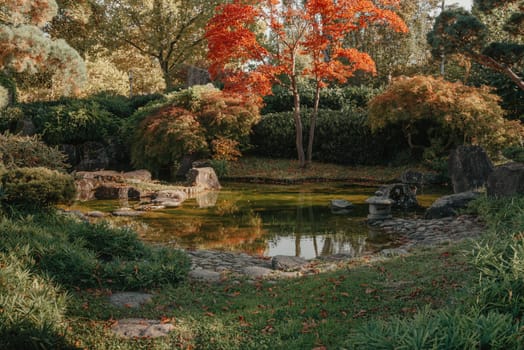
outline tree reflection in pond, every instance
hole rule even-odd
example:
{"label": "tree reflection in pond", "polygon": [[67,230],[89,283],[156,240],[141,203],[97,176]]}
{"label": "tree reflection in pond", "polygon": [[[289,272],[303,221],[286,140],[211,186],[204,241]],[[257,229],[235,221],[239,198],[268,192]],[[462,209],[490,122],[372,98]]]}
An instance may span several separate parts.
{"label": "tree reflection in pond", "polygon": [[[149,212],[142,217],[133,218],[144,240],[157,243],[170,244],[191,249],[213,249],[245,252],[251,254],[272,256],[281,254],[299,256],[306,258],[336,254],[360,255],[368,251],[374,251],[391,241],[390,237],[381,240],[372,235],[368,240],[369,227],[366,222],[368,207],[364,200],[374,193],[376,188],[355,187],[337,183],[284,186],[252,184],[233,184],[225,183],[221,192],[212,192],[186,201],[178,208]],[[329,204],[332,199],[344,199],[353,203],[354,207],[349,213],[341,215],[332,214]],[[110,211],[111,204],[99,201],[80,204],[85,208]],[[440,195],[437,193],[418,196],[420,204],[430,203]]]}

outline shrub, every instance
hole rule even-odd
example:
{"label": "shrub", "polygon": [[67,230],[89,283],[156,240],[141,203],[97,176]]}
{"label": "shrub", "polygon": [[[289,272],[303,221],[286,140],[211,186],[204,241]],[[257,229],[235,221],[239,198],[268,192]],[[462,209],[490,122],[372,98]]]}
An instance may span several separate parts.
{"label": "shrub", "polygon": [[502,152],[505,157],[512,160],[516,162],[524,162],[524,147],[520,146],[514,146],[504,149]]}
{"label": "shrub", "polygon": [[[320,110],[318,117],[313,150],[313,158],[320,161],[347,164],[378,164],[386,162],[402,151],[401,135],[393,130],[387,130],[378,134],[372,134],[367,122],[367,118],[364,110],[359,108],[346,108],[340,111]],[[253,129],[252,142],[256,153],[263,156],[292,158],[296,156],[294,122],[292,112],[284,112],[264,115],[261,120]],[[307,110],[302,110],[302,117],[304,128],[304,139],[307,140],[307,131],[309,127],[309,116],[311,112]]]}
{"label": "shrub", "polygon": [[511,316],[494,312],[490,312],[484,315],[474,312],[469,314],[461,310],[452,312],[446,311],[433,312],[425,310],[410,318],[403,319],[397,318],[369,322],[355,331],[354,336],[350,338],[352,348],[363,349],[476,349],[520,349],[522,332],[519,328],[519,323],[514,321]]}
{"label": "shrub", "polygon": [[204,155],[208,148],[204,133],[195,115],[184,109],[172,106],[168,106],[143,120],[137,129],[131,151],[131,155],[134,166],[141,168],[146,168],[156,175],[159,175],[160,169],[171,166],[176,161],[180,160],[185,155]]}
{"label": "shrub", "polygon": [[88,141],[103,141],[114,136],[118,132],[119,124],[117,118],[108,111],[102,108],[97,102],[88,100],[62,99],[62,100],[50,102],[37,102],[23,106],[24,114],[30,116],[36,128],[37,133],[41,134],[43,140],[47,143],[52,145],[63,144],[79,144]]}
{"label": "shrub", "polygon": [[[134,122],[138,122],[139,127],[133,127],[134,133],[131,149],[132,163],[138,167],[145,167],[157,175],[164,169],[168,168],[181,161],[184,156],[204,157],[210,155],[218,159],[233,159],[240,155],[240,149],[246,145],[252,125],[258,118],[258,109],[256,105],[238,96],[229,95],[208,86],[197,86],[192,88],[173,93],[164,101],[154,103],[138,111],[133,117]],[[130,130],[130,123],[125,127]]]}
{"label": "shrub", "polygon": [[114,229],[105,224],[94,225],[51,213],[36,214],[20,219],[5,219],[0,222],[0,252],[8,252],[21,255],[19,247],[25,247],[25,259],[29,261],[28,266],[35,273],[47,275],[65,287],[108,288],[115,290],[156,288],[166,284],[174,284],[183,280],[189,271],[190,261],[185,253],[174,249],[149,246],[140,241],[136,233],[128,229]]}
{"label": "shrub", "polygon": [[3,195],[2,202],[11,205],[27,208],[33,208],[44,207],[59,203],[69,202],[73,200],[75,196],[75,185],[72,176],[57,171],[42,167],[37,167],[33,168],[17,168],[9,170],[1,176],[1,184]]}
{"label": "shrub", "polygon": [[18,167],[44,167],[64,172],[67,166],[65,162],[65,155],[55,148],[48,146],[35,136],[20,136],[12,135],[8,134],[0,134],[0,162],[8,169],[12,169]]}
{"label": "shrub", "polygon": [[[499,104],[500,98],[492,93],[487,87],[478,88],[466,86],[459,82],[454,83],[428,76],[416,76],[411,78],[403,77],[394,80],[384,93],[376,96],[369,104],[369,119],[371,127],[374,131],[383,129],[387,126],[400,128],[404,133],[410,148],[430,148],[437,158],[447,153],[451,148],[464,143],[477,144],[485,148],[490,154],[496,155],[502,148],[521,143],[524,135],[524,128],[519,121],[510,121],[503,118],[504,113]],[[425,145],[415,144],[414,139],[417,134],[427,141]]]}
{"label": "shrub", "polygon": [[65,330],[64,317],[66,310],[66,296],[46,277],[42,277],[30,271],[29,266],[34,262],[28,255],[29,247],[18,247],[18,252],[6,253],[0,252],[0,311],[0,337],[3,349],[51,349],[66,348],[67,346],[61,335]]}
{"label": "shrub", "polygon": [[521,318],[524,313],[524,242],[523,238],[524,228],[524,197],[518,197],[506,199],[490,199],[483,197],[469,204],[471,208],[478,212],[488,225],[488,235],[482,242],[478,244],[473,256],[473,262],[480,275],[478,288],[476,292],[478,305],[485,310],[491,310],[510,314],[516,318]]}
{"label": "shrub", "polygon": [[[334,87],[322,89],[320,93],[320,103],[319,108],[324,109],[340,110],[351,106],[364,108],[372,97],[379,93],[379,90],[371,87],[361,86],[346,86],[344,87]],[[275,113],[293,111],[293,97],[291,92],[287,89],[277,85],[273,89],[273,94],[264,97],[264,106],[262,110],[262,114]],[[301,87],[301,105],[308,108],[313,108],[314,102],[315,90],[313,86],[308,85]]]}

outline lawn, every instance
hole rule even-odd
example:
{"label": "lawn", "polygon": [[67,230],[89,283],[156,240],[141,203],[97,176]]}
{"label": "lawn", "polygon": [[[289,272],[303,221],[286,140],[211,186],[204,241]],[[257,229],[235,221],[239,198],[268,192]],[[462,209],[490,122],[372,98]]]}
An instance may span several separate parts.
{"label": "lawn", "polygon": [[[69,339],[81,347],[91,349],[269,349],[328,349],[351,348],[352,338],[367,321],[373,319],[387,319],[393,316],[410,317],[424,308],[436,309],[461,305],[476,281],[477,275],[467,261],[465,253],[471,247],[469,242],[454,246],[446,246],[433,250],[418,251],[411,256],[382,261],[371,262],[366,259],[343,265],[338,271],[278,282],[260,281],[253,284],[245,281],[226,281],[220,284],[188,283],[155,290],[154,302],[141,309],[121,309],[108,305],[108,290],[92,290],[73,292],[67,318],[71,321]],[[154,340],[150,339],[120,340],[111,335],[110,326],[120,318],[143,317],[170,322],[176,326],[169,338]]]}

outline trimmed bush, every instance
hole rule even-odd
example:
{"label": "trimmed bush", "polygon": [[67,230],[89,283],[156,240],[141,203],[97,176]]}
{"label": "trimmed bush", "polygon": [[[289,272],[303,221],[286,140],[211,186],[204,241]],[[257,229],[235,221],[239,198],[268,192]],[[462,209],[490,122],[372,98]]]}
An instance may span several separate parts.
{"label": "trimmed bush", "polygon": [[[362,108],[366,107],[368,101],[381,91],[372,87],[362,86],[346,86],[344,87],[337,87],[325,88],[321,90],[320,95],[319,108],[323,109],[340,110],[349,106]],[[262,110],[262,114],[276,113],[283,112],[288,112],[293,110],[293,97],[291,92],[287,89],[277,85],[273,89],[273,94],[264,97],[264,106]],[[302,86],[300,93],[302,107],[313,108],[314,102],[315,90],[312,85]]]}
{"label": "trimmed bush", "polygon": [[36,136],[19,136],[8,134],[0,134],[0,162],[8,169],[13,169],[19,167],[44,167],[64,172],[67,167],[65,160],[65,155],[56,148],[48,146],[44,143]]}
{"label": "trimmed bush", "polygon": [[[385,130],[381,133],[372,134],[367,122],[367,117],[364,109],[356,108],[346,108],[340,111],[326,110],[320,110],[318,116],[313,149],[313,158],[320,161],[344,164],[381,164],[393,159],[406,148],[400,133],[394,130]],[[283,112],[264,115],[259,123],[255,126],[251,141],[254,147],[253,152],[261,156],[287,158],[296,158],[295,134],[294,123],[292,112]],[[302,117],[304,128],[304,139],[306,144],[308,135],[310,110],[302,110]]]}
{"label": "trimmed bush", "polygon": [[42,167],[37,167],[33,168],[17,168],[9,170],[1,176],[2,202],[7,204],[27,208],[31,208],[46,207],[55,204],[69,202],[73,200],[75,196],[75,188],[74,179],[70,175],[61,173],[57,171]]}

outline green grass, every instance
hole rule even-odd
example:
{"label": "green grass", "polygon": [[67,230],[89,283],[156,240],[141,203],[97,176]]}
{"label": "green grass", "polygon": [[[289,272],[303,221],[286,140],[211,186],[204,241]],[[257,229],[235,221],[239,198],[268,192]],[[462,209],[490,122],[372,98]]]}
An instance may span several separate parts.
{"label": "green grass", "polygon": [[[149,249],[130,237],[130,233],[103,226],[93,226],[53,216],[25,216],[18,218],[2,218],[0,228],[0,349],[78,348],[85,349],[471,349],[522,349],[524,343],[522,322],[524,299],[524,224],[523,197],[501,200],[479,199],[473,207],[487,220],[489,232],[478,242],[467,241],[456,244],[418,250],[407,256],[388,260],[364,258],[340,265],[337,271],[275,282],[226,281],[216,285],[186,282],[159,278],[155,271],[171,264],[169,254],[154,258]],[[167,337],[160,339],[120,339],[112,334],[111,327],[119,318],[144,317],[172,323],[176,329]],[[109,305],[108,296],[115,290],[128,287],[125,282],[131,279],[131,287],[139,287],[135,273],[145,269],[144,286],[155,295],[153,301],[140,309],[119,308]],[[118,287],[106,283],[86,284],[82,272],[94,259],[96,272],[105,271],[102,277],[112,276],[119,281]],[[114,261],[128,260],[127,268],[110,269]]]}
{"label": "green grass", "polygon": [[237,161],[228,163],[228,167],[226,179],[251,179],[270,180],[283,183],[297,181],[311,181],[320,180],[343,181],[350,181],[353,183],[386,183],[396,181],[405,170],[409,169],[421,171],[430,171],[419,165],[390,167],[382,166],[346,166],[324,163],[315,162],[303,169],[299,167],[298,161],[289,159],[274,159],[255,157],[242,157]]}
{"label": "green grass", "polygon": [[[368,262],[364,259],[360,262],[341,266],[340,271],[273,283],[260,281],[256,284],[228,282],[213,286],[197,283],[187,283],[158,290],[153,303],[142,310],[120,309],[109,306],[104,291],[84,291],[75,293],[74,303],[69,310],[77,334],[69,336],[82,340],[82,346],[90,349],[119,348],[125,349],[146,348],[160,349],[173,347],[203,349],[311,349],[315,347],[340,348],[346,343],[351,332],[373,319],[387,319],[392,316],[409,316],[424,308],[438,309],[450,305],[460,305],[475,283],[476,278],[463,252],[470,245],[464,244],[460,246],[447,246],[434,251],[420,251],[413,255],[388,261]],[[168,339],[150,340],[119,341],[110,336],[108,321],[128,317],[146,317],[156,319],[169,319],[177,328]]]}

